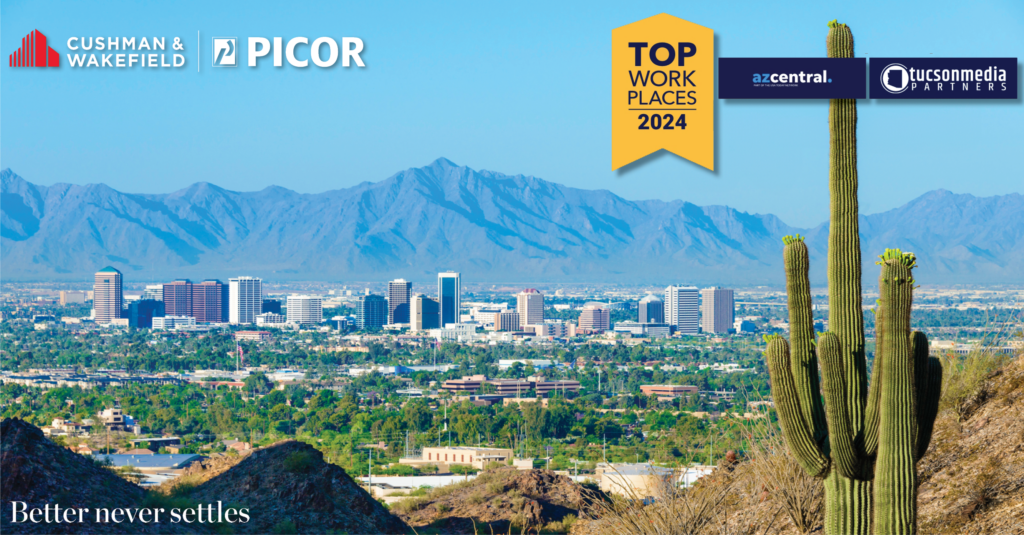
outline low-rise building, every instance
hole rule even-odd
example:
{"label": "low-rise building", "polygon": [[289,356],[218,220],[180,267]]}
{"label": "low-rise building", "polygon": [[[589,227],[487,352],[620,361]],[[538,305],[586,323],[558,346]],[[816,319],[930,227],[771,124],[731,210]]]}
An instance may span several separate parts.
{"label": "low-rise building", "polygon": [[286,316],[278,313],[270,312],[266,312],[255,316],[255,321],[256,325],[282,325],[286,323]]}
{"label": "low-rise building", "polygon": [[666,323],[643,323],[628,321],[614,324],[614,333],[626,333],[636,337],[663,338],[669,338],[671,335],[671,327]]}
{"label": "low-rise building", "polygon": [[435,329],[431,329],[427,332],[436,340],[441,341],[448,341],[467,342],[471,341],[475,338],[477,329],[480,325],[475,322],[464,322],[460,323],[452,323],[448,324],[442,328]]}
{"label": "low-rise building", "polygon": [[493,385],[497,395],[506,396],[513,396],[520,397],[531,390],[534,384],[529,381],[516,379],[498,380],[489,381],[489,384]]}
{"label": "low-rise building", "polygon": [[534,325],[533,327],[536,336],[558,338],[571,338],[576,336],[576,325],[562,320],[545,320],[542,324]]}
{"label": "low-rise building", "polygon": [[465,376],[461,379],[447,380],[442,384],[442,389],[451,392],[477,392],[485,382],[487,382],[486,376],[482,375],[474,375],[472,376]]}
{"label": "low-rise building", "polygon": [[266,342],[272,339],[271,333],[267,331],[237,331],[234,335],[235,340],[240,341],[245,341]]}
{"label": "low-rise building", "polygon": [[422,461],[426,463],[433,463],[438,465],[439,469],[449,467],[453,465],[465,465],[480,469],[484,469],[490,462],[506,463],[513,458],[513,450],[505,448],[471,447],[462,446],[455,446],[451,447],[423,447]]}
{"label": "low-rise building", "polygon": [[545,380],[541,379],[533,382],[534,389],[538,396],[548,396],[554,392],[580,392],[581,385],[579,381],[571,380]]}
{"label": "low-rise building", "polygon": [[163,317],[152,317],[152,326],[153,330],[172,330],[184,328],[196,328],[196,318],[188,316],[165,316]]}
{"label": "low-rise building", "polygon": [[697,386],[672,385],[641,385],[640,388],[644,395],[652,395],[657,396],[659,401],[670,401],[683,396],[692,395],[696,395],[700,392]]}

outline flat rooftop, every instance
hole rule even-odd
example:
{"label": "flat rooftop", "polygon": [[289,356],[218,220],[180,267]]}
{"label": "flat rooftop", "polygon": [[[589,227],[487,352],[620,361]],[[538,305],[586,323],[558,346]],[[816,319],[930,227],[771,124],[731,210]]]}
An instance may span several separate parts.
{"label": "flat rooftop", "polygon": [[156,454],[146,455],[112,454],[107,455],[101,454],[93,456],[100,461],[109,460],[113,466],[117,467],[130,466],[141,469],[176,469],[184,467],[193,462],[202,458],[202,456],[195,454]]}
{"label": "flat rooftop", "polygon": [[449,447],[443,446],[439,447],[429,446],[426,448],[435,449],[457,450],[464,451],[486,451],[503,452],[507,451],[512,448],[500,448],[478,447],[456,446]]}

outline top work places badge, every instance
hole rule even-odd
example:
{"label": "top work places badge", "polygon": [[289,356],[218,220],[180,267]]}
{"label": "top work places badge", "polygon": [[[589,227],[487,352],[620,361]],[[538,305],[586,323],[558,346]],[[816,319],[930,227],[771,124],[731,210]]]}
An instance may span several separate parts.
{"label": "top work places badge", "polygon": [[659,150],[664,149],[714,171],[714,34],[713,30],[667,14],[660,14],[612,30],[612,170],[618,169]]}

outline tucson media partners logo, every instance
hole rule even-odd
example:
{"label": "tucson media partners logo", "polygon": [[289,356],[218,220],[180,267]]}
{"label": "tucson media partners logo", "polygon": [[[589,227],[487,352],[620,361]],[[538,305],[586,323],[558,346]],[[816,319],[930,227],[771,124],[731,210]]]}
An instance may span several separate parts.
{"label": "tucson media partners logo", "polygon": [[47,37],[37,30],[34,30],[22,39],[21,47],[9,56],[9,66],[14,67],[59,67],[60,57],[59,53],[47,45]]}
{"label": "tucson media partners logo", "polygon": [[228,38],[215,37],[213,40],[213,67],[233,67],[237,66],[237,38],[232,37]]}
{"label": "tucson media partners logo", "polygon": [[910,77],[906,67],[897,63],[893,63],[883,68],[880,78],[880,82],[883,88],[888,92],[894,94],[903,93],[909,86]]}

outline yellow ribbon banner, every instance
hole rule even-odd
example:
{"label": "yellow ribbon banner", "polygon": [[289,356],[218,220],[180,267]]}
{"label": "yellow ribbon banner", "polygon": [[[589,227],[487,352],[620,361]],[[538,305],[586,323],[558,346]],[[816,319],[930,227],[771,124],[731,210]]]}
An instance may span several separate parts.
{"label": "yellow ribbon banner", "polygon": [[667,14],[660,14],[612,30],[612,170],[619,169],[662,148],[714,171],[714,30]]}

